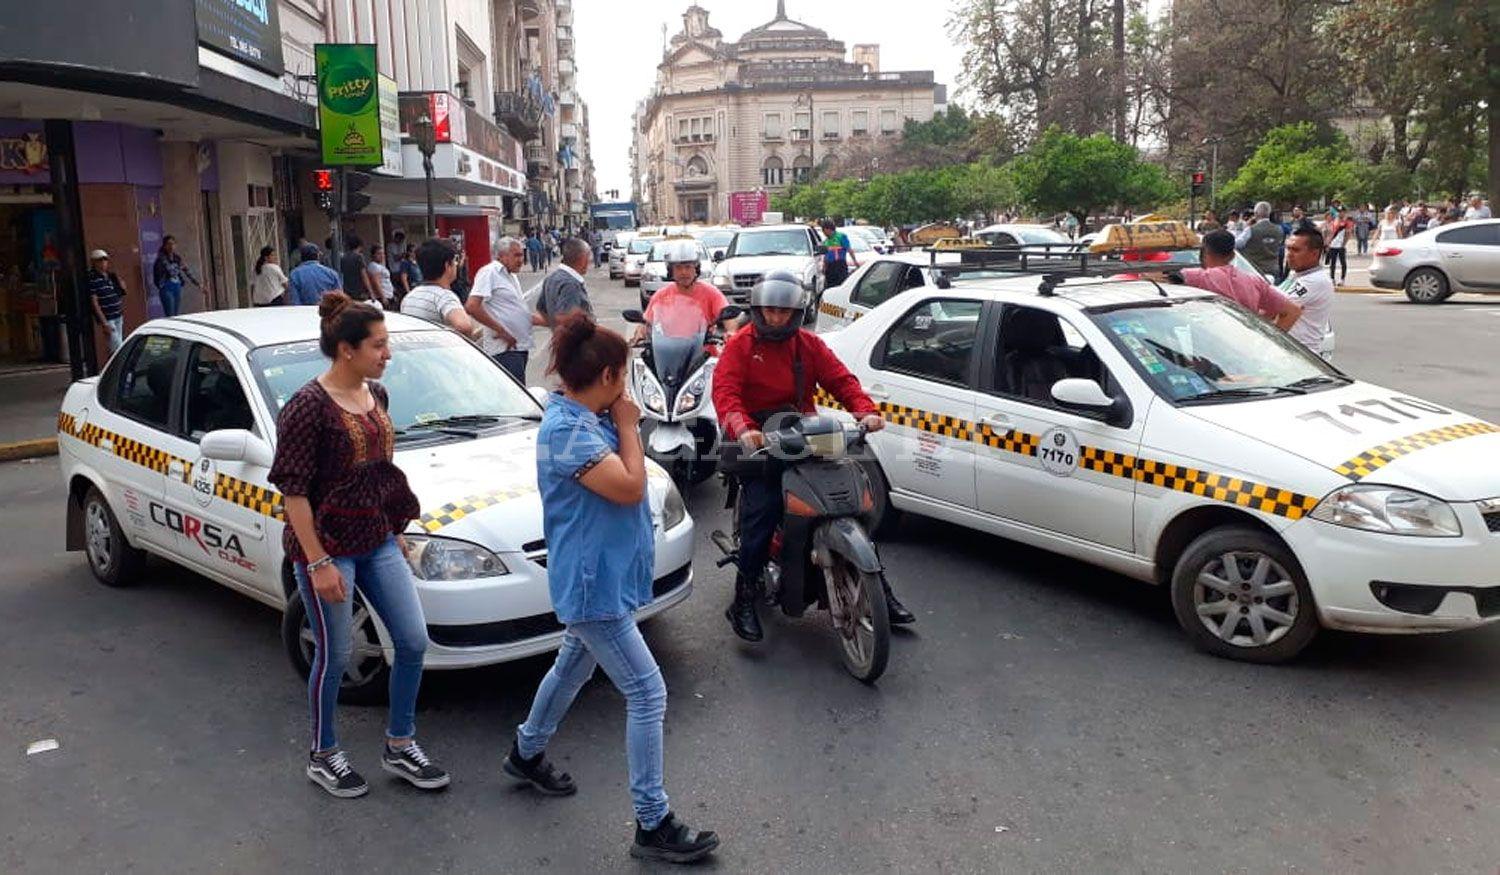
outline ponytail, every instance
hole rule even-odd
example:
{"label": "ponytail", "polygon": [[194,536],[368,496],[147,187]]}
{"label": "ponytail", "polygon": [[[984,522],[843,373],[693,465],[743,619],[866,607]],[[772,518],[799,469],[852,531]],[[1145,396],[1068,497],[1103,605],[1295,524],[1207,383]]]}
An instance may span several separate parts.
{"label": "ponytail", "polygon": [[610,329],[599,325],[585,313],[575,313],[559,320],[554,328],[551,341],[552,358],[547,373],[558,375],[567,389],[577,392],[594,385],[608,368],[622,372],[629,358],[629,347],[624,337]]}

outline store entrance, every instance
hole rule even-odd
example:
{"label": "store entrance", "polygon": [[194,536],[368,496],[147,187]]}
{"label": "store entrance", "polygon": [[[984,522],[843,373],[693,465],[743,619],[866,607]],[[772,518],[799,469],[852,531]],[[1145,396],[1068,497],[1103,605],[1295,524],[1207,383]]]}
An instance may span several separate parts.
{"label": "store entrance", "polygon": [[59,309],[59,283],[62,255],[57,213],[47,186],[8,186],[0,196],[0,368],[10,369],[66,361],[66,351]]}

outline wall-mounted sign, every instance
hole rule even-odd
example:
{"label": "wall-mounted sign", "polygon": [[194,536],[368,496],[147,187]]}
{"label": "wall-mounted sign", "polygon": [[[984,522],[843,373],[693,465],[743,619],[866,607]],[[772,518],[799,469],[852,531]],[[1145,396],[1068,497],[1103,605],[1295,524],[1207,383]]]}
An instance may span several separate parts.
{"label": "wall-mounted sign", "polygon": [[315,51],[319,114],[319,129],[322,159],[324,164],[360,167],[379,167],[384,163],[376,51],[375,44],[316,44]]}
{"label": "wall-mounted sign", "polygon": [[374,170],[378,173],[393,176],[402,176],[401,127],[398,86],[394,79],[380,74],[378,78],[378,95],[382,144],[382,164]]}
{"label": "wall-mounted sign", "polygon": [[246,64],[279,76],[284,70],[277,0],[196,0],[198,36],[199,42]]}
{"label": "wall-mounted sign", "polygon": [[730,221],[743,225],[750,225],[758,223],[768,208],[768,194],[763,191],[736,191],[728,194]]}

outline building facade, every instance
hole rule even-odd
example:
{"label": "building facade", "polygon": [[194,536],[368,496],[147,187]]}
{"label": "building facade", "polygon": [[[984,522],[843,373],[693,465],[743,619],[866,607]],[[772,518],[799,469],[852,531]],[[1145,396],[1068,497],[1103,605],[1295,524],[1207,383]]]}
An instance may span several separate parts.
{"label": "building facade", "polygon": [[881,71],[878,45],[858,44],[847,60],[845,44],[818,29],[788,18],[784,0],[778,0],[774,19],[729,43],[709,22],[707,10],[693,4],[683,14],[683,28],[666,46],[653,91],[636,110],[632,155],[632,182],[651,222],[730,222],[736,193],[775,192],[808,176],[838,151],[901,135],[905,120],[929,121],[946,93],[930,71]]}

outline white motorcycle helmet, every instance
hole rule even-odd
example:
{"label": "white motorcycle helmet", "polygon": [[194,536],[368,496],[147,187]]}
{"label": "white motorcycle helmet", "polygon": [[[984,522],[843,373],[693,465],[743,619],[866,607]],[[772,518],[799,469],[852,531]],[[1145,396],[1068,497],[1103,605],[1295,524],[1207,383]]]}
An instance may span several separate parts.
{"label": "white motorcycle helmet", "polygon": [[668,281],[675,282],[673,271],[674,265],[680,263],[691,263],[695,270],[695,281],[701,273],[701,264],[697,247],[692,240],[683,239],[668,241],[665,247],[663,259],[665,263],[666,277]]}

